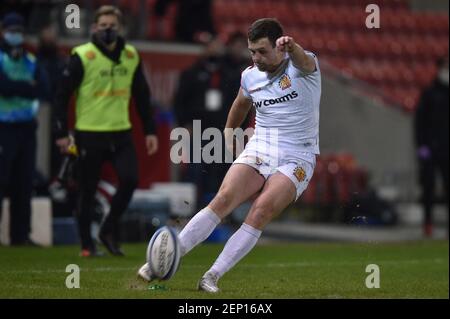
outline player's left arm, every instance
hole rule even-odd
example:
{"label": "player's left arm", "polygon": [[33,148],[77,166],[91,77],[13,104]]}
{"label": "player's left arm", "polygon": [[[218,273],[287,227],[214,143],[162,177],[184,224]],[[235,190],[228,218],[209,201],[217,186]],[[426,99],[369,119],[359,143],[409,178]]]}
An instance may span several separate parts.
{"label": "player's left arm", "polygon": [[304,49],[297,43],[296,43],[292,37],[288,36],[283,36],[278,38],[276,42],[276,47],[283,52],[287,52],[291,59],[294,66],[303,72],[307,74],[312,73],[316,70],[316,64],[314,58],[306,53]]}

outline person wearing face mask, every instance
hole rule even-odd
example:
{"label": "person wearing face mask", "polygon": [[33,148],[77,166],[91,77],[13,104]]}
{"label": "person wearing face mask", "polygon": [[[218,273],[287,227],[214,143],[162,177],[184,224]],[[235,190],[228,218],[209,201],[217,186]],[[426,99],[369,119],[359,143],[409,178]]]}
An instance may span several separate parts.
{"label": "person wearing face mask", "polygon": [[110,211],[100,227],[99,238],[109,252],[116,256],[124,255],[119,245],[119,219],[126,209],[138,184],[138,174],[137,159],[132,137],[129,116],[129,100],[133,97],[144,128],[146,148],[148,155],[154,154],[158,148],[155,124],[151,114],[150,95],[149,87],[143,72],[142,63],[135,48],[125,42],[121,34],[122,13],[114,6],[101,6],[96,13],[91,41],[74,48],[67,67],[63,70],[63,78],[56,97],[55,108],[55,127],[57,138],[56,143],[64,153],[73,142],[69,135],[67,125],[67,117],[69,101],[74,92],[76,96],[75,113],[75,143],[79,152],[78,165],[79,176],[78,180],[79,196],[77,211],[78,224],[81,241],[81,257],[101,256],[91,235],[91,225],[94,207],[94,198],[102,165],[106,161],[110,161],[116,171],[119,185],[112,199]]}
{"label": "person wearing face mask", "polygon": [[10,202],[10,245],[35,245],[30,238],[31,202],[36,154],[36,132],[37,124],[36,119],[40,100],[49,100],[48,80],[45,72],[32,54],[26,51],[23,46],[25,22],[23,17],[16,13],[8,13],[3,18],[1,22],[2,29],[0,43],[0,208],[4,197],[8,195]]}
{"label": "person wearing face mask", "polygon": [[444,200],[447,206],[447,212],[449,205],[448,189],[449,171],[449,72],[448,55],[437,62],[438,70],[436,78],[432,84],[423,93],[416,111],[414,125],[419,171],[419,180],[422,190],[421,202],[423,207],[424,213],[423,231],[426,237],[432,236],[433,226],[432,210],[435,202],[435,185],[436,179],[439,174],[442,178],[444,189]]}

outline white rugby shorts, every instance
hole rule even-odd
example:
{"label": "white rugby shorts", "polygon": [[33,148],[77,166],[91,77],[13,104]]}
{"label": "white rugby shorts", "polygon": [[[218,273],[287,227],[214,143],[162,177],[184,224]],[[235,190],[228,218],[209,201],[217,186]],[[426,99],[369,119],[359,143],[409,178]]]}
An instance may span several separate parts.
{"label": "white rugby shorts", "polygon": [[261,174],[266,180],[271,176],[278,171],[289,178],[296,188],[296,201],[307,187],[312,177],[316,163],[316,155],[312,153],[301,151],[287,147],[272,147],[265,141],[254,139],[250,139],[244,150],[232,164],[245,164],[251,166]]}

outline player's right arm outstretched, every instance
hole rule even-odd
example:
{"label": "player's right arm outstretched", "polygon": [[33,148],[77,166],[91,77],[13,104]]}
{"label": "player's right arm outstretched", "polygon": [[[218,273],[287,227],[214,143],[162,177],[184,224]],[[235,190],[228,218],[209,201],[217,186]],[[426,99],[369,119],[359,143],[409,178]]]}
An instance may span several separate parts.
{"label": "player's right arm outstretched", "polygon": [[297,43],[296,43],[292,37],[287,36],[283,36],[277,39],[276,44],[277,48],[283,52],[287,52],[292,60],[295,67],[306,73],[313,73],[316,69],[316,64],[314,58],[309,55],[305,53],[304,49]]}
{"label": "player's right arm outstretched", "polygon": [[[247,116],[248,113],[252,106],[252,101],[248,98],[244,96],[242,87],[240,88],[238,94],[233,103],[229,112],[224,132],[226,146],[229,152],[234,154],[234,150],[233,143],[234,142],[233,133],[234,129],[239,128]],[[238,154],[243,150],[243,145],[239,145],[239,141],[236,140],[236,150]]]}

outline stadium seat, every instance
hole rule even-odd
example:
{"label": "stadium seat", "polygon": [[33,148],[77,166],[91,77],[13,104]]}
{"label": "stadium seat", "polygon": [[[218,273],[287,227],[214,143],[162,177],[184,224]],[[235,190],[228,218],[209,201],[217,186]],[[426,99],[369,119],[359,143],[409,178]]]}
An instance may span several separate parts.
{"label": "stadium seat", "polygon": [[248,23],[262,16],[277,17],[285,27],[286,33],[294,37],[303,47],[312,51],[324,58],[343,73],[367,82],[378,88],[380,92],[384,92],[386,98],[408,112],[412,111],[417,103],[418,92],[432,81],[436,73],[435,64],[437,59],[448,53],[448,15],[443,13],[410,11],[408,0],[381,0],[376,3],[384,10],[381,19],[382,28],[378,30],[361,28],[367,16],[365,10],[367,0],[319,0],[312,2],[308,0],[216,0],[214,4],[214,13],[219,32],[228,34],[233,30],[246,30]]}

